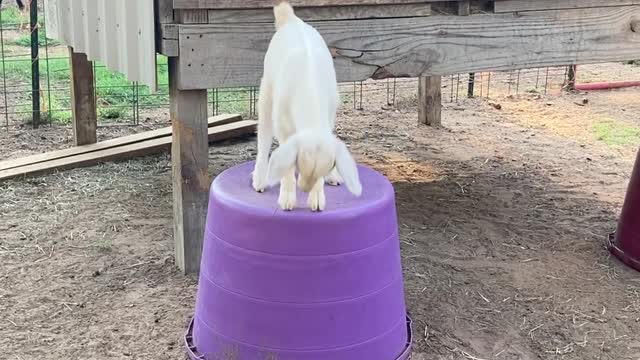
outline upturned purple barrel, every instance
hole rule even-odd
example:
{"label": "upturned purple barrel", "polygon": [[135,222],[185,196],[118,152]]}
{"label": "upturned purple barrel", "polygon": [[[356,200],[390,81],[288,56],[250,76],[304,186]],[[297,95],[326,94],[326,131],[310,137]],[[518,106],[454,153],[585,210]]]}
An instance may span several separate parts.
{"label": "upturned purple barrel", "polygon": [[250,184],[253,163],[246,163],[223,172],[212,183],[195,314],[185,338],[190,359],[223,360],[392,360],[409,358],[411,344],[410,323],[406,314],[394,192],[393,187],[384,176],[366,167],[359,168],[363,191],[362,197],[355,198],[343,187],[326,187],[327,209],[320,213],[312,213],[306,206],[306,194],[298,193],[298,208],[290,213],[280,210],[277,203],[278,189],[274,188],[262,194],[254,192]]}
{"label": "upturned purple barrel", "polygon": [[640,272],[640,150],[639,150],[626,195],[621,214],[615,234],[609,244],[609,249],[616,257],[629,266]]}

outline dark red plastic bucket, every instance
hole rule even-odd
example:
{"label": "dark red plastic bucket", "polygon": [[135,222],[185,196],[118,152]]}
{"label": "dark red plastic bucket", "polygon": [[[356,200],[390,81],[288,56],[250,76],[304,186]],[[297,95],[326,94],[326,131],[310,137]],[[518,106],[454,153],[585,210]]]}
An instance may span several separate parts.
{"label": "dark red plastic bucket", "polygon": [[616,232],[610,236],[609,245],[609,251],[624,263],[636,270],[640,271],[640,150],[639,150],[629,184]]}

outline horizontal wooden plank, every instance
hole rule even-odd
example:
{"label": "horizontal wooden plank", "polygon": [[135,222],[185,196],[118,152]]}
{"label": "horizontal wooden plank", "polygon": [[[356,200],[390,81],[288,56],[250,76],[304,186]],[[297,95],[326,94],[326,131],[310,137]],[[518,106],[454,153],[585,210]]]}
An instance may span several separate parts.
{"label": "horizontal wooden plank", "polygon": [[495,1],[494,8],[495,13],[501,13],[527,11],[540,11],[549,10],[572,9],[604,7],[616,7],[621,6],[636,5],[640,4],[640,0],[609,0],[605,1],[599,0],[538,0],[534,1],[526,0],[504,0],[500,1]]}
{"label": "horizontal wooden plank", "polygon": [[156,49],[158,53],[168,57],[175,57],[179,56],[179,47],[178,40],[160,39]]}
{"label": "horizontal wooden plank", "polygon": [[[174,9],[243,9],[270,8],[282,1],[280,0],[173,0],[173,5]],[[456,0],[290,0],[289,2],[296,7],[311,7],[334,6],[365,5],[385,4],[390,5],[417,3],[423,2],[450,1]]]}
{"label": "horizontal wooden plank", "polygon": [[178,26],[175,24],[157,24],[156,43],[156,52],[169,57],[175,57],[179,55],[178,34]]}
{"label": "horizontal wooden plank", "polygon": [[[431,5],[428,3],[419,3],[415,4],[383,5],[348,6],[312,8],[306,7],[296,9],[297,16],[306,21],[334,20],[388,18],[427,16],[431,15]],[[274,21],[273,11],[269,9],[223,9],[219,10],[209,10],[208,23],[267,23],[272,24]]]}
{"label": "horizontal wooden plank", "polygon": [[188,24],[204,24],[208,23],[208,10],[204,9],[185,9],[177,11],[176,21],[177,23]]}
{"label": "horizontal wooden plank", "polygon": [[[74,168],[91,166],[110,161],[119,161],[141,156],[145,156],[169,150],[172,143],[172,137],[167,136],[136,143],[58,159],[53,160],[6,170],[0,172],[0,180],[29,175],[36,175],[58,170],[64,170]],[[208,133],[210,142],[220,141],[239,136],[253,133],[256,129],[257,121],[244,120],[227,124],[209,128]]]}
{"label": "horizontal wooden plank", "polygon": [[[0,171],[43,162],[99,151],[159,138],[171,136],[172,132],[171,126],[159,129],[122,137],[88,145],[78,146],[66,149],[9,160],[0,161]],[[233,114],[235,115],[221,115],[209,118],[209,127],[219,126],[235,122],[242,121],[242,116]]]}
{"label": "horizontal wooden plank", "polygon": [[[640,31],[633,31],[640,26],[640,6],[520,13],[518,17],[510,14],[490,14],[466,16],[436,16],[396,19],[321,21],[311,23],[321,32],[335,55],[336,70],[340,81],[357,81],[369,78],[412,77],[498,70],[616,61],[640,58]],[[203,89],[217,87],[251,86],[259,84],[263,66],[263,58],[272,34],[263,24],[231,24],[185,25],[179,26],[180,56],[178,83],[179,89]]]}
{"label": "horizontal wooden plank", "polygon": [[179,25],[173,24],[163,24],[159,26],[159,30],[160,36],[163,39],[172,39],[177,40],[179,35],[178,26]]}

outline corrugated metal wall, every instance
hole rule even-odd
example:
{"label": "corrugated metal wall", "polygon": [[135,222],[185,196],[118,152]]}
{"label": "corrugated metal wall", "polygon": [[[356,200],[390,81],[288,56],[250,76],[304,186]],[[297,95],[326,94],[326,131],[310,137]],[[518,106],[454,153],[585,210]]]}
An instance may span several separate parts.
{"label": "corrugated metal wall", "polygon": [[156,76],[156,66],[154,16],[153,0],[45,0],[46,22],[48,36],[57,39],[65,44],[73,47],[74,51],[87,54],[89,60],[102,62],[111,70],[125,74],[129,80],[136,81],[149,86],[152,91],[156,90],[157,81]]}

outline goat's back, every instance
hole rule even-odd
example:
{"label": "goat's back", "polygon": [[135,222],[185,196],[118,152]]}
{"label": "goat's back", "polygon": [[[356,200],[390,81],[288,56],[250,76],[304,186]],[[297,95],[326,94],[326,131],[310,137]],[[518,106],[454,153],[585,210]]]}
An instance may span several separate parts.
{"label": "goat's back", "polygon": [[318,122],[325,118],[332,121],[335,114],[329,114],[334,110],[337,99],[337,84],[335,70],[332,57],[325,41],[316,29],[295,17],[279,28],[272,39],[265,58],[265,76],[269,78],[274,87],[273,92],[289,99],[292,115],[296,122],[300,118],[318,118]]}

